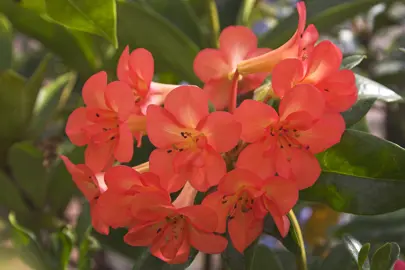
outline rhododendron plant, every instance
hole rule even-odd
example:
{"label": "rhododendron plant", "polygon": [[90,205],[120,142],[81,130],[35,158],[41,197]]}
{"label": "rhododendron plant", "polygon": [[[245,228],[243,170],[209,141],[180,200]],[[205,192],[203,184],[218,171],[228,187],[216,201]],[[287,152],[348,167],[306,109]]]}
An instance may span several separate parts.
{"label": "rhododendron plant", "polygon": [[[292,38],[279,48],[257,48],[257,38],[251,30],[242,26],[230,26],[224,29],[219,38],[219,47],[200,50],[194,61],[194,71],[204,84],[203,88],[190,85],[165,85],[153,82],[154,64],[152,54],[141,47],[130,53],[129,47],[125,48],[119,60],[117,69],[118,81],[107,83],[106,72],[99,72],[88,79],[82,93],[85,105],[72,113],[66,126],[66,132],[72,142],[79,146],[87,145],[84,164],[74,165],[67,158],[63,159],[76,184],[90,202],[94,228],[105,235],[110,228],[128,228],[124,240],[128,245],[148,247],[151,254],[170,264],[185,263],[188,259],[191,247],[206,253],[221,253],[230,243],[241,253],[262,234],[264,220],[271,217],[281,236],[286,238],[291,226],[297,226],[292,209],[297,202],[299,191],[313,186],[322,172],[316,155],[339,143],[345,128],[345,121],[340,113],[350,108],[358,98],[353,71],[340,69],[343,53],[330,41],[318,42],[318,32],[313,24],[306,28],[306,11],[304,1],[297,4],[299,16],[298,28]],[[141,135],[147,135],[151,143],[156,147],[150,155],[148,163],[133,168],[123,165],[113,166],[114,161],[129,162],[133,156],[134,136],[140,144]],[[270,89],[274,103],[248,99],[238,104],[237,96],[260,87],[267,76],[271,81]],[[105,187],[96,180],[95,175],[102,175]],[[209,103],[213,104],[216,110],[209,109]],[[229,243],[224,237],[229,234]]]}

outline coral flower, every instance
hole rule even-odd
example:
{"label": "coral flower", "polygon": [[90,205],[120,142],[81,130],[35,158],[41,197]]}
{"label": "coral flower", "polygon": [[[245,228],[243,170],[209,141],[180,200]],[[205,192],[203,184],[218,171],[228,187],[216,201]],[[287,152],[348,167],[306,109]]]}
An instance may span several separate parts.
{"label": "coral flower", "polygon": [[108,189],[101,195],[98,201],[99,207],[102,211],[103,219],[107,221],[112,228],[127,227],[136,223],[136,218],[132,215],[131,208],[133,201],[135,195],[142,192],[146,192],[155,191],[167,196],[167,199],[170,199],[169,194],[160,187],[159,178],[155,175],[148,172],[141,174],[130,167],[121,165],[113,167],[107,170],[104,176],[105,183]]}
{"label": "coral flower", "polygon": [[299,16],[298,26],[294,35],[284,44],[278,48],[265,54],[242,61],[238,64],[237,69],[240,75],[244,75],[262,72],[271,72],[277,63],[284,59],[291,58],[305,58],[307,53],[311,51],[319,36],[318,32],[314,25],[309,25],[305,31],[306,19],[306,9],[304,1],[302,1],[296,4]]}
{"label": "coral flower", "polygon": [[163,108],[155,105],[149,105],[147,113],[147,132],[150,140],[158,149],[154,150],[149,158],[151,171],[159,176],[161,180],[162,187],[170,192],[179,191],[188,180],[198,191],[206,191],[209,187],[217,185],[222,176],[226,173],[226,165],[220,153],[227,152],[237,145],[240,136],[241,126],[229,112],[214,112],[209,115],[208,106],[208,98],[206,92],[195,86],[180,86],[172,91],[167,97]]}
{"label": "coral flower", "polygon": [[129,53],[129,47],[127,46],[121,55],[117,67],[117,76],[119,80],[128,84],[132,89],[135,99],[136,104],[140,107],[141,112],[145,115],[148,104],[162,105],[168,93],[178,85],[165,84],[154,82],[152,81],[154,73],[154,60],[152,54],[144,48],[139,48]]}
{"label": "coral flower", "polygon": [[272,75],[272,86],[276,95],[283,98],[286,93],[291,90],[294,85],[305,83],[315,85],[324,95],[326,102],[326,106],[329,111],[340,112],[347,110],[354,104],[357,99],[357,90],[355,82],[355,77],[353,72],[349,70],[339,70],[342,60],[342,54],[339,48],[330,41],[322,41],[317,45],[309,55],[307,60],[291,59],[286,59],[280,62],[274,69]]}
{"label": "coral flower", "polygon": [[313,185],[320,174],[320,166],[314,154],[321,152],[339,142],[345,127],[345,123],[340,113],[332,113],[324,114],[325,102],[321,93],[311,85],[302,84],[296,86],[284,96],[280,103],[279,114],[270,106],[253,100],[246,100],[235,110],[235,116],[242,125],[242,140],[251,143],[240,154],[237,161],[237,167],[252,170],[264,179],[277,173],[281,177],[295,180],[300,190]]}
{"label": "coral flower", "polygon": [[109,234],[109,227],[102,217],[102,211],[99,205],[98,200],[101,194],[105,192],[106,188],[105,184],[101,180],[102,177],[96,177],[92,170],[84,164],[80,164],[76,165],[71,162],[67,157],[62,155],[61,158],[65,164],[67,169],[72,176],[72,178],[78,188],[89,202],[92,220],[92,225],[94,229],[103,234]]}
{"label": "coral flower", "polygon": [[[104,72],[99,72],[89,78],[83,87],[82,95],[86,107],[79,108],[72,112],[68,119],[66,127],[66,133],[73,144],[79,146],[88,145],[85,152],[85,163],[94,171],[98,172],[112,165],[114,158],[121,162],[128,162],[132,158],[133,152],[133,131],[137,129],[138,122],[136,120],[136,116],[131,115],[134,111],[134,97],[130,88],[125,83],[116,81],[107,85],[107,74]],[[143,127],[146,124],[142,123]]]}
{"label": "coral flower", "polygon": [[133,215],[137,217],[140,221],[136,226],[132,227],[124,237],[124,241],[129,244],[135,246],[149,246],[151,254],[171,264],[180,263],[184,263],[188,258],[190,247],[193,247],[205,253],[220,253],[226,248],[227,240],[223,237],[213,233],[217,226],[217,216],[214,210],[206,206],[198,205],[181,207],[176,209],[167,197],[155,192],[138,193],[135,197],[132,209]]}
{"label": "coral flower", "polygon": [[289,223],[285,216],[297,202],[298,196],[298,189],[293,181],[279,177],[272,177],[264,181],[258,176],[252,172],[242,169],[235,169],[227,174],[221,181],[216,192],[210,194],[204,199],[203,204],[209,206],[217,212],[219,219],[217,232],[224,233],[226,229],[226,223],[228,219],[228,230],[234,247],[241,253],[262,233],[264,215],[268,210],[273,217],[283,238],[287,234],[289,227]]}
{"label": "coral flower", "polygon": [[[257,48],[257,38],[253,32],[248,28],[241,26],[229,26],[223,30],[219,38],[219,49],[205,49],[199,52],[194,61],[194,70],[196,75],[205,83],[204,90],[207,91],[210,100],[217,109],[223,109],[228,105],[231,94],[231,90],[232,78],[236,70],[237,64],[243,60],[267,53],[271,49],[263,48]],[[245,93],[260,86],[267,74],[265,73],[257,73],[241,77],[238,83],[238,93]]]}

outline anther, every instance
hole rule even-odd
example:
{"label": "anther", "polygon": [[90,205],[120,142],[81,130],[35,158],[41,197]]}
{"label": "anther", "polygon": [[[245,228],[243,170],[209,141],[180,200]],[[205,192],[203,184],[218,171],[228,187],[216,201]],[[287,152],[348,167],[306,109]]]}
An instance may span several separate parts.
{"label": "anther", "polygon": [[96,112],[96,117],[100,117],[101,116],[97,113]]}
{"label": "anther", "polygon": [[115,138],[115,136],[113,136],[109,139],[112,140],[116,139]]}
{"label": "anther", "polygon": [[158,235],[160,233],[162,229],[160,228],[158,228],[157,233]]}
{"label": "anther", "polygon": [[181,148],[177,150],[179,151],[180,152],[181,152],[185,149]]}
{"label": "anther", "polygon": [[168,149],[170,150],[167,150],[167,153],[172,153],[172,149]]}

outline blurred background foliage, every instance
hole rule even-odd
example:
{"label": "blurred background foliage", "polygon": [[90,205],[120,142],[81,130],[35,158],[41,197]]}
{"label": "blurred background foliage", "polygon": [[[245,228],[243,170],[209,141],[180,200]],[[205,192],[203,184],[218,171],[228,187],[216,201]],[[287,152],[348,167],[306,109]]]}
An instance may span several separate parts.
{"label": "blurred background foliage", "polygon": [[[155,59],[156,81],[174,84],[185,82],[202,86],[192,70],[193,60],[200,49],[216,46],[217,30],[236,24],[249,26],[258,34],[260,47],[277,48],[295,32],[298,17],[292,0],[77,0],[0,0],[0,113],[2,120],[0,127],[0,269],[131,269],[136,260],[135,269],[185,269],[187,265],[170,267],[145,253],[145,249],[126,246],[121,239],[126,230],[115,230],[107,237],[91,231],[88,206],[78,192],[57,155],[65,154],[75,163],[83,163],[83,149],[72,146],[63,132],[68,115],[82,103],[80,96],[82,85],[89,76],[99,70],[108,70],[110,79],[114,79],[117,60],[124,47],[129,45],[131,49],[143,47],[151,51]],[[405,210],[405,157],[405,150],[378,138],[384,138],[405,147],[405,106],[400,100],[405,94],[405,50],[405,16],[405,1],[385,0],[307,0],[308,22],[316,25],[323,39],[331,39],[340,46],[346,58],[343,65],[356,71],[360,94],[357,104],[344,115],[348,128],[341,145],[318,156],[325,171],[316,185],[300,194],[301,202],[295,207],[303,229],[310,269],[389,269],[395,259],[402,257],[400,250],[405,250]],[[273,223],[269,219],[262,239],[246,251],[244,259],[230,246],[223,256],[230,269],[296,269],[294,257],[300,250],[294,230],[280,242]],[[221,269],[218,256],[199,256],[189,269]],[[141,149],[136,149],[131,165],[145,162],[153,148],[146,138]],[[216,8],[219,15],[219,25],[211,20]]]}

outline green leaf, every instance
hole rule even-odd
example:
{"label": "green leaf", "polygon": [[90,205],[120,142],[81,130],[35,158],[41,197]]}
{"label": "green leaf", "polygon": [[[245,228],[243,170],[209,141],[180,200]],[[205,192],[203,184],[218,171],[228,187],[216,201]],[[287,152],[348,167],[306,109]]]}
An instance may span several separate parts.
{"label": "green leaf", "polygon": [[368,270],[370,269],[370,264],[368,256],[370,248],[370,243],[365,243],[361,248],[358,254],[358,263],[359,269]]}
{"label": "green leaf", "polygon": [[[313,0],[311,1],[306,1],[307,19],[307,24],[314,24],[317,28],[319,32],[329,31],[332,27],[369,9],[380,2],[380,0],[330,0],[326,1],[322,0]],[[298,16],[297,12],[294,12],[294,14],[283,20],[272,30],[261,38],[259,42],[260,46],[258,47],[265,47],[276,48],[284,43],[293,35],[297,28]],[[392,2],[395,0],[387,0],[386,3]]]}
{"label": "green leaf", "polygon": [[42,270],[53,269],[49,267],[49,259],[44,252],[37,239],[35,235],[31,232],[25,229],[19,225],[14,214],[10,212],[9,217],[9,221],[12,226],[12,238],[13,246],[19,251],[21,259],[34,269],[40,269]]}
{"label": "green leaf", "polygon": [[342,115],[345,121],[346,125],[347,129],[348,128],[354,125],[364,118],[364,117],[367,113],[372,107],[376,100],[375,98],[366,98],[364,99],[360,99],[348,110],[344,112],[342,112]]}
{"label": "green leaf", "polygon": [[263,245],[257,243],[252,249],[252,252],[245,252],[246,264],[246,270],[259,270],[263,269],[282,270],[283,268],[280,261],[278,260],[277,256],[273,253],[271,249]]}
{"label": "green leaf", "polygon": [[61,109],[59,107],[61,99],[66,99],[70,93],[74,84],[76,80],[76,75],[73,73],[67,73],[60,76],[40,90],[34,109],[28,133],[32,139],[37,138],[44,130],[46,126],[56,115],[57,110]]}
{"label": "green leaf", "polygon": [[168,1],[154,0],[147,0],[143,2],[147,5],[154,9],[153,10],[157,12],[168,20],[190,38],[197,45],[202,48],[206,47],[208,41],[204,40],[204,34],[197,19],[197,16],[187,0],[172,0]]}
{"label": "green leaf", "polygon": [[403,100],[402,97],[397,94],[392,90],[383,85],[380,84],[370,79],[365,77],[358,74],[355,74],[356,79],[356,83],[358,90],[359,98],[357,99],[367,99],[374,98],[387,102],[394,102]]}
{"label": "green leaf", "polygon": [[[200,48],[179,30],[174,27],[158,14],[144,7],[138,3],[117,2],[118,11],[118,36],[121,44],[128,44],[133,50],[137,47],[143,47],[148,49],[154,56],[157,67],[164,68],[173,72],[180,78],[194,84],[200,83],[195,75],[192,68],[194,59]],[[121,56],[121,50],[116,53]]]}
{"label": "green leaf", "polygon": [[357,266],[354,260],[350,258],[350,253],[344,244],[340,244],[333,248],[326,259],[324,260],[320,266],[314,269],[325,270],[353,270],[357,269]]}
{"label": "green leaf", "polygon": [[358,258],[359,252],[362,246],[361,243],[352,237],[348,235],[345,235],[343,238],[344,243],[349,252],[350,252],[351,256],[358,265]]}
{"label": "green leaf", "polygon": [[149,250],[145,250],[141,257],[137,260],[132,269],[135,270],[147,270],[151,269],[156,270],[183,270],[190,266],[198,252],[198,251],[192,249],[190,252],[189,258],[187,262],[182,264],[168,264],[164,262],[158,258],[150,254]]}
{"label": "green leaf", "polygon": [[402,191],[405,187],[405,167],[400,164],[405,164],[405,150],[397,145],[382,139],[366,133],[353,130],[347,130],[343,135],[340,143],[318,155],[318,159],[322,168],[322,173],[315,185],[305,190],[301,191],[300,198],[304,200],[326,203],[335,210],[342,212],[346,212],[363,215],[373,215],[390,212],[405,207],[405,198]]}
{"label": "green leaf", "polygon": [[354,55],[346,57],[342,60],[341,69],[350,69],[350,70],[359,65],[363,60],[367,58],[367,56],[365,55]]}
{"label": "green leaf", "polygon": [[60,231],[52,234],[51,237],[52,240],[54,245],[54,255],[57,267],[56,269],[65,270],[69,269],[68,268],[70,258],[73,247],[74,242],[74,238],[73,234],[71,230],[67,228],[64,228]]}
{"label": "green leaf", "polygon": [[30,212],[29,208],[26,205],[22,197],[20,192],[17,187],[10,178],[1,171],[0,172],[0,187],[1,185],[0,194],[0,205],[6,207],[6,209],[10,210],[17,213],[18,214],[25,215]]}
{"label": "green leaf", "polygon": [[8,20],[4,15],[0,13],[0,49],[1,47],[0,56],[0,72],[7,69],[11,68],[12,64],[12,49],[13,47],[12,42],[13,38],[12,31],[12,26]]}
{"label": "green leaf", "polygon": [[46,13],[46,0],[21,0],[21,5],[22,7],[36,11],[38,13]]}
{"label": "green leaf", "polygon": [[385,270],[390,269],[390,260],[391,250],[392,248],[391,243],[386,243],[386,244],[380,247],[374,254],[372,258],[371,269],[372,270]]}
{"label": "green leaf", "polygon": [[[92,37],[85,33],[79,34],[75,34],[64,27],[60,25],[46,20],[39,15],[36,11],[21,7],[15,0],[0,0],[0,12],[4,13],[13,25],[16,30],[38,40],[47,48],[63,59],[66,65],[77,70],[81,74],[86,77],[90,76],[98,66],[99,56],[96,52]],[[28,1],[34,4],[34,0],[30,0]]]}
{"label": "green leaf", "polygon": [[[72,196],[75,190],[77,189],[74,183],[70,174],[67,170],[62,160],[58,159],[53,165],[50,170],[49,177],[49,186],[47,194],[47,199],[53,213],[59,213],[64,211]],[[68,153],[63,153],[75,164],[80,164],[84,162],[84,147],[78,148],[76,147]]]}
{"label": "green leaf", "polygon": [[110,41],[116,48],[118,45],[116,30],[116,23],[117,17],[115,0],[46,0],[46,10],[48,16],[58,23],[69,28],[99,35]]}
{"label": "green leaf", "polygon": [[263,232],[270,235],[274,237],[282,243],[286,249],[295,254],[299,254],[300,250],[300,248],[298,244],[297,234],[294,228],[291,226],[288,232],[287,236],[283,237],[280,235],[279,231],[274,222],[272,217],[269,215],[267,215],[264,220],[264,227]]}
{"label": "green leaf", "polygon": [[41,209],[45,204],[48,181],[45,169],[43,165],[43,156],[41,152],[29,142],[19,142],[21,143],[16,143],[10,148],[8,156],[8,163],[15,179],[21,188],[38,209]]}
{"label": "green leaf", "polygon": [[248,26],[249,22],[249,19],[253,10],[254,6],[256,3],[256,1],[254,0],[244,0],[242,5],[239,11],[238,18],[237,22],[238,22],[239,25],[243,25]]}

